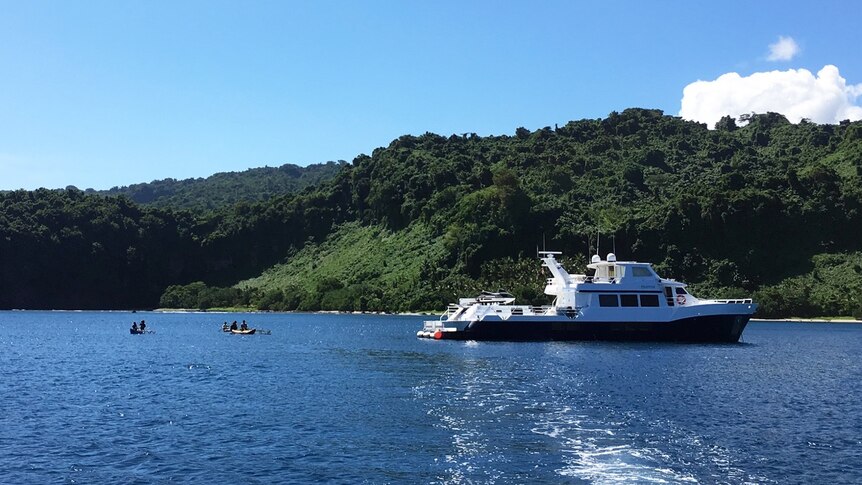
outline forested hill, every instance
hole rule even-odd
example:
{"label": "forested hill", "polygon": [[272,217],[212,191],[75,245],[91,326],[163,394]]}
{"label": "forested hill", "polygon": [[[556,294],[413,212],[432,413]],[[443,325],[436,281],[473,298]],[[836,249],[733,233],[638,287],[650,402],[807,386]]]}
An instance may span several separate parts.
{"label": "forested hill", "polygon": [[333,178],[346,162],[341,161],[310,165],[306,167],[288,164],[277,167],[252,168],[241,172],[224,172],[215,174],[209,177],[179,180],[169,178],[96,192],[101,195],[123,195],[140,204],[152,206],[199,210],[211,210],[226,207],[242,201],[250,202],[267,200],[275,196],[297,192]]}
{"label": "forested hill", "polygon": [[142,207],[123,198],[89,196],[76,191],[11,192],[0,197],[0,307],[48,308],[201,307],[242,304],[268,309],[408,310],[441,308],[449,301],[482,288],[507,288],[524,301],[543,302],[542,276],[535,255],[537,245],[566,252],[571,271],[582,271],[589,244],[595,252],[595,234],[602,234],[601,253],[614,249],[620,258],[654,262],[660,274],[692,283],[696,294],[715,296],[753,295],[762,305],[761,316],[862,314],[862,134],[862,122],[821,125],[805,122],[794,125],[778,114],[750,115],[744,128],[725,117],[714,130],[651,110],[630,109],[603,119],[574,121],[563,126],[532,131],[519,127],[512,136],[403,136],[344,167],[332,179],[300,192],[197,214],[157,207]]}

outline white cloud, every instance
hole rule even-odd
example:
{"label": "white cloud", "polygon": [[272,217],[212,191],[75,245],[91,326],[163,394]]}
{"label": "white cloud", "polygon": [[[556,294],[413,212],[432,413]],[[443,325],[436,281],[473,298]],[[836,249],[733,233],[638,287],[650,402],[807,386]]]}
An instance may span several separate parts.
{"label": "white cloud", "polygon": [[837,123],[845,119],[862,120],[862,108],[855,102],[862,93],[862,84],[850,85],[840,76],[838,68],[832,65],[826,65],[815,76],[806,69],[754,73],[746,78],[734,72],[725,74],[712,81],[697,81],[684,87],[680,113],[683,118],[705,123],[711,128],[722,116],[729,115],[736,118],[741,114],[775,112],[783,114],[792,122],[797,123],[804,117],[818,123]]}
{"label": "white cloud", "polygon": [[798,45],[792,37],[779,36],[779,40],[775,43],[769,45],[770,52],[767,58],[770,61],[788,61],[801,51]]}

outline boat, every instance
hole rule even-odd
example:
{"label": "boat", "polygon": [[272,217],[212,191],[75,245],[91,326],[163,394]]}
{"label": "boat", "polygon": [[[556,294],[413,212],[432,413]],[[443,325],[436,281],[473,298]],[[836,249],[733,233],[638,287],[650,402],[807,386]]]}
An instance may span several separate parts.
{"label": "boat", "polygon": [[231,329],[230,332],[232,334],[247,335],[251,335],[255,334],[256,330],[257,329],[251,328],[253,329],[240,330],[242,329]]}
{"label": "boat", "polygon": [[567,340],[718,342],[738,342],[757,305],[750,298],[734,299],[700,299],[689,293],[684,283],[659,277],[649,263],[618,260],[612,252],[603,260],[595,254],[587,266],[594,274],[569,274],[556,259],[560,252],[542,250],[538,256],[551,275],[546,281],[544,293],[554,297],[553,304],[544,306],[516,305],[514,296],[505,292],[483,292],[475,298],[461,298],[457,304],[451,304],[438,320],[426,321],[416,337],[439,339],[520,341],[525,340],[552,341]]}
{"label": "boat", "polygon": [[130,328],[130,330],[129,328],[130,334],[144,334],[145,332],[146,331],[142,330]]}

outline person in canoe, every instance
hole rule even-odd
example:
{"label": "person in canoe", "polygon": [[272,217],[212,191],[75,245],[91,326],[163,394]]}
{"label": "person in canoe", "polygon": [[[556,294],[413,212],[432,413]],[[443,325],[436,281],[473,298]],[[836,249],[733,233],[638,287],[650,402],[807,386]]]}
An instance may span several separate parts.
{"label": "person in canoe", "polygon": [[132,326],[131,327],[131,331],[134,332],[138,332],[138,326],[137,322],[133,322]]}
{"label": "person in canoe", "polygon": [[140,323],[140,332],[143,333],[145,332],[146,327],[145,320],[142,320]]}
{"label": "person in canoe", "polygon": [[224,332],[230,331],[229,330],[230,328],[227,322],[226,321],[223,323],[222,330]]}
{"label": "person in canoe", "polygon": [[240,325],[240,330],[244,330],[242,331],[248,330],[248,326],[245,320],[243,320],[241,326]]}
{"label": "person in canoe", "polygon": [[235,321],[234,320],[230,327],[230,330],[236,330],[238,329],[237,322]]}

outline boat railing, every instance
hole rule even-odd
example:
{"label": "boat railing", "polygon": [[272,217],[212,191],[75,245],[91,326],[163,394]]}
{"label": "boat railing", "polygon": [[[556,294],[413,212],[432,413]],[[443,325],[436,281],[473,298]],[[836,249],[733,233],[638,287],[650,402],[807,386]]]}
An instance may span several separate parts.
{"label": "boat railing", "polygon": [[530,309],[533,314],[536,315],[543,315],[547,314],[552,307],[548,306],[532,306]]}
{"label": "boat railing", "polygon": [[457,313],[462,307],[456,304],[449,304],[446,310],[442,315],[441,313],[440,320],[442,320],[447,319]]}
{"label": "boat railing", "polygon": [[746,298],[748,299],[723,299],[711,300],[712,302],[726,304],[750,304],[754,301],[750,298]]}
{"label": "boat railing", "polygon": [[429,332],[433,332],[437,330],[441,330],[446,327],[443,321],[425,321],[423,327],[423,331]]}

